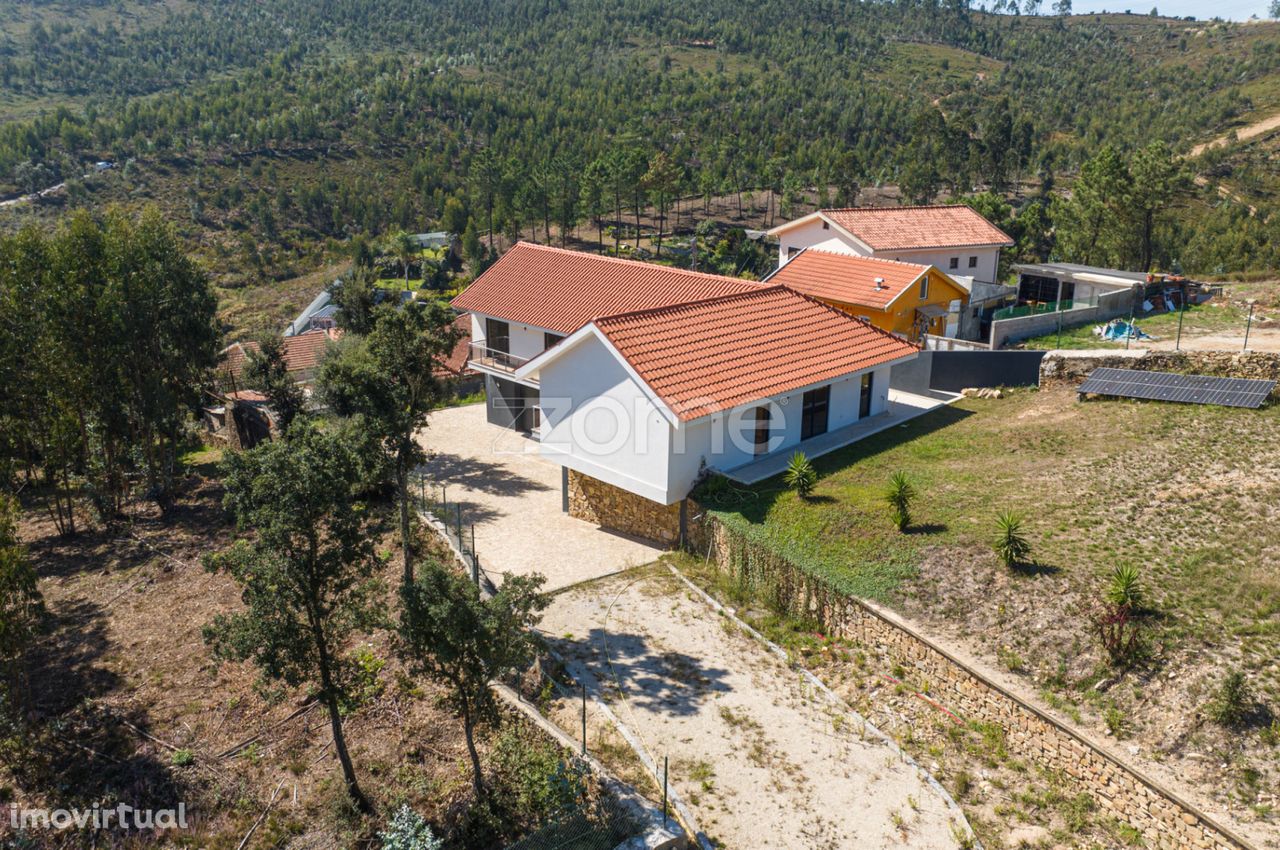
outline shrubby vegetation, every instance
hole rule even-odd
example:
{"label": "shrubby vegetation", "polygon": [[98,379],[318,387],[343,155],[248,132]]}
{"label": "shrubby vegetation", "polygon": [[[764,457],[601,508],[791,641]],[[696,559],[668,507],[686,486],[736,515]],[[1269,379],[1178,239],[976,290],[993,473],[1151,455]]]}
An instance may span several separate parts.
{"label": "shrubby vegetation", "polygon": [[[687,213],[673,198],[756,195],[769,201],[770,219],[789,215],[806,191],[831,204],[851,203],[862,186],[899,183],[908,199],[923,201],[989,191],[997,197],[1031,177],[1041,193],[1017,209],[1020,255],[1045,257],[1055,179],[1073,174],[1108,142],[1138,169],[1147,139],[1166,138],[1177,153],[1254,105],[1241,91],[1264,91],[1280,65],[1280,50],[1265,32],[1146,19],[1007,17],[976,12],[964,4],[815,3],[798,6],[773,0],[749,8],[721,0],[692,9],[673,0],[633,0],[607,8],[581,0],[530,8],[514,0],[420,4],[406,0],[318,5],[300,0],[227,0],[216,14],[199,7],[150,22],[135,32],[67,23],[15,35],[0,58],[0,73],[19,99],[75,94],[85,102],[0,126],[0,176],[25,189],[63,176],[76,182],[72,203],[92,203],[97,180],[78,181],[89,162],[104,156],[126,165],[119,178],[131,191],[130,157],[182,174],[191,224],[223,232],[243,275],[275,274],[281,259],[330,240],[418,228],[430,220],[463,236],[468,260],[493,254],[495,233],[560,241],[582,223],[615,248],[644,206],[657,211],[655,249]],[[1144,247],[1106,246],[1096,256],[1131,263],[1180,261],[1190,271],[1233,270],[1264,261],[1266,238],[1249,236],[1250,250],[1238,255],[1230,211],[1181,233],[1154,228]],[[1092,258],[1096,247],[1076,241],[1056,252],[1063,259]],[[315,168],[367,156],[375,168]],[[1264,214],[1246,228],[1275,233]]]}
{"label": "shrubby vegetation", "polygon": [[215,301],[205,275],[195,266],[160,213],[152,208],[135,219],[115,209],[96,219],[84,211],[71,215],[53,235],[29,229],[0,240],[0,380],[0,469],[6,485],[16,476],[40,485],[61,532],[76,532],[76,497],[86,495],[101,520],[111,522],[119,515],[133,476],[140,473],[148,495],[165,508],[173,491],[178,449],[183,443],[205,379],[217,356],[220,335],[214,319]]}

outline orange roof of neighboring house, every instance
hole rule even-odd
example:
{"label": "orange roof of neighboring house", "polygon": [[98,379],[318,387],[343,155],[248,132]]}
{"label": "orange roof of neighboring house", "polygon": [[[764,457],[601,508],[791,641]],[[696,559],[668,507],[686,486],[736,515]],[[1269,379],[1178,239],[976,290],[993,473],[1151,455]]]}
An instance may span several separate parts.
{"label": "orange roof of neighboring house", "polygon": [[463,313],[454,320],[453,326],[459,333],[458,340],[450,354],[437,371],[437,375],[441,377],[461,376],[468,371],[467,366],[469,355],[471,339],[471,318],[469,314]]}
{"label": "orange roof of neighboring house", "polygon": [[520,242],[507,251],[500,259],[452,301],[453,307],[568,335],[597,317],[694,301],[760,289],[759,283],[628,260]]}
{"label": "orange roof of neighboring house", "polygon": [[969,246],[1005,246],[1015,244],[1009,236],[967,205],[932,205],[874,208],[870,207],[820,210],[820,214],[876,251],[907,250]]}
{"label": "orange roof of neighboring house", "polygon": [[681,420],[689,420],[788,391],[796,390],[917,353],[918,347],[822,303],[781,286],[768,286],[729,296],[601,318],[593,323],[649,386]]}
{"label": "orange roof of neighboring house", "polygon": [[263,403],[269,400],[266,395],[256,390],[239,390],[226,393],[224,397],[228,400],[234,400],[243,401],[251,403]]}
{"label": "orange roof of neighboring house", "polygon": [[[869,258],[808,248],[795,255],[766,279],[769,283],[780,284],[815,298],[883,310],[903,292],[928,272],[929,266],[875,258]],[[882,280],[879,289],[876,280]]]}
{"label": "orange roof of neighboring house", "polygon": [[[284,358],[288,372],[299,372],[312,369],[317,365],[329,342],[341,337],[341,331],[337,329],[318,330],[283,338]],[[234,378],[238,380],[242,377],[250,353],[259,351],[260,347],[256,341],[233,343],[225,348],[222,353],[224,358],[223,368]]]}

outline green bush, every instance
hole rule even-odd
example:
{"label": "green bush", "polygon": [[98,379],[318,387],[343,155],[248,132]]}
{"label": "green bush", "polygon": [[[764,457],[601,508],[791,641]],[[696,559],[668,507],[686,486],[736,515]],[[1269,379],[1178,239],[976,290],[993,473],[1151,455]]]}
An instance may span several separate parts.
{"label": "green bush", "polygon": [[422,817],[406,805],[402,805],[394,814],[385,831],[380,832],[381,850],[442,850],[442,841],[435,837],[430,827]]}
{"label": "green bush", "polygon": [[1007,568],[1012,568],[1024,562],[1030,556],[1031,546],[1022,533],[1022,516],[1011,512],[1002,512],[997,519],[997,538],[992,546]]}
{"label": "green bush", "polygon": [[1214,699],[1209,706],[1209,714],[1216,723],[1229,727],[1240,726],[1254,706],[1254,699],[1250,685],[1242,672],[1237,670],[1229,673],[1219,687]]}
{"label": "green bush", "polygon": [[173,752],[171,758],[171,763],[177,767],[184,767],[192,765],[195,761],[194,754],[188,749],[179,749]]}
{"label": "green bush", "polygon": [[803,452],[796,451],[791,458],[784,476],[784,480],[788,487],[794,490],[803,498],[808,497],[816,484],[817,474],[812,464]]}
{"label": "green bush", "polygon": [[885,499],[890,508],[893,519],[899,531],[905,531],[911,524],[910,505],[917,495],[913,486],[903,471],[894,473],[890,480],[890,485],[885,495]]}

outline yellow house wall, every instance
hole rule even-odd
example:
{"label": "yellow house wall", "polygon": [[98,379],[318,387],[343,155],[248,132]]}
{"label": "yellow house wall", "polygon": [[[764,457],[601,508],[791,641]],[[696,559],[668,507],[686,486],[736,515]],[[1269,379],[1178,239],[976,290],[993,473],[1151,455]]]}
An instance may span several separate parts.
{"label": "yellow house wall", "polygon": [[[820,299],[834,307],[855,316],[869,320],[873,325],[883,330],[908,336],[912,333],[916,308],[927,305],[935,305],[944,310],[948,309],[952,300],[961,299],[962,307],[967,303],[968,293],[932,268],[929,273],[930,279],[927,299],[919,298],[919,283],[914,284],[910,290],[904,293],[884,310],[825,299]],[[940,336],[945,332],[946,316],[934,320],[927,332]]]}

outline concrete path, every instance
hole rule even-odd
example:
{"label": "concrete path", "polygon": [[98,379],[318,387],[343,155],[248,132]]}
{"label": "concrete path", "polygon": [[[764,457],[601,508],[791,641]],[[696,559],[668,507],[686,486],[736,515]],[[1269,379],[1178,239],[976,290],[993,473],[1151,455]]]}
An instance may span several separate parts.
{"label": "concrete path", "polygon": [[961,846],[952,811],[916,768],[900,760],[890,748],[842,714],[770,653],[699,599],[662,568],[645,568],[573,588],[556,596],[541,625],[547,637],[569,660],[582,662],[601,685],[612,710],[639,738],[657,764],[670,757],[670,780],[707,835],[728,848],[859,848],[955,848]]}
{"label": "concrete path", "polygon": [[476,545],[482,567],[496,583],[504,571],[520,574],[538,572],[548,577],[547,589],[556,589],[655,560],[662,550],[648,542],[607,531],[561,512],[561,467],[539,457],[536,442],[516,432],[487,424],[483,404],[444,409],[433,413],[419,440],[431,456],[425,468],[428,476],[445,485],[450,506],[448,520],[453,523],[453,503],[462,504],[464,528],[475,522]]}

